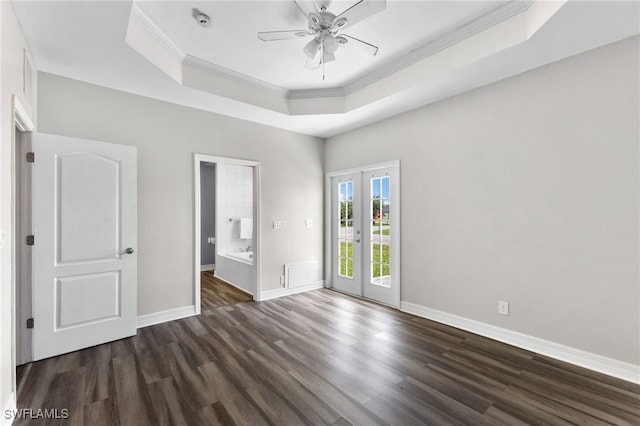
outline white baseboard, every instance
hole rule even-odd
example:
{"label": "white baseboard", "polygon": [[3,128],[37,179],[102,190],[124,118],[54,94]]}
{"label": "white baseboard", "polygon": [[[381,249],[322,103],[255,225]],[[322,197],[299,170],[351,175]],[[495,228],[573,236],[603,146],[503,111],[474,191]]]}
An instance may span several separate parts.
{"label": "white baseboard", "polygon": [[307,285],[294,288],[280,288],[269,290],[262,291],[260,294],[260,301],[264,301],[272,299],[286,296],[313,290],[324,288],[325,284],[324,281],[317,281],[317,282]]}
{"label": "white baseboard", "polygon": [[215,278],[237,289],[250,296],[253,296],[253,294],[245,289],[240,287],[237,285],[218,276],[215,276]]}
{"label": "white baseboard", "polygon": [[215,270],[215,264],[209,264],[205,265],[201,265],[201,271],[208,271]]}
{"label": "white baseboard", "polygon": [[16,400],[14,392],[11,392],[7,400],[4,405],[4,408],[2,412],[0,423],[1,426],[9,426],[13,423],[14,419],[13,413],[15,413],[17,409]]}
{"label": "white baseboard", "polygon": [[196,315],[195,305],[189,305],[191,306],[186,306],[143,315],[137,317],[137,328],[141,328],[161,323]]}
{"label": "white baseboard", "polygon": [[408,302],[402,301],[400,309],[401,311],[461,329],[527,350],[618,378],[635,383],[640,384],[640,366],[627,363],[603,356],[584,351],[510,330],[498,327]]}

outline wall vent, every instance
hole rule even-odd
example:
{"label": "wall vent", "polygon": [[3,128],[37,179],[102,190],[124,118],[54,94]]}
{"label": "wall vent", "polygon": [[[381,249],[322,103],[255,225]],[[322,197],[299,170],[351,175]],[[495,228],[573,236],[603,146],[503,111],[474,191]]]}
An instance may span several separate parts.
{"label": "wall vent", "polygon": [[296,288],[316,283],[318,280],[318,261],[307,261],[309,262],[289,263],[284,265],[285,279],[286,286],[289,288]]}

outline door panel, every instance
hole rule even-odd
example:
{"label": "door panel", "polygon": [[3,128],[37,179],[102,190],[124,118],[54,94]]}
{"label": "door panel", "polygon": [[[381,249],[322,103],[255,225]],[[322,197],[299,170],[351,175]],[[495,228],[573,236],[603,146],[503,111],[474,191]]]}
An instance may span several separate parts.
{"label": "door panel", "polygon": [[360,243],[361,239],[360,192],[360,174],[344,175],[332,179],[332,205],[332,241],[333,247],[332,266],[334,287],[341,291],[359,295],[361,286],[360,278],[361,274],[361,248]]}
{"label": "door panel", "polygon": [[367,207],[367,213],[365,233],[368,237],[364,243],[363,253],[364,257],[363,261],[364,267],[363,296],[395,307],[398,303],[395,288],[398,284],[394,274],[396,266],[394,261],[392,239],[396,230],[394,217],[395,211],[392,201],[395,197],[394,190],[395,182],[394,169],[390,168],[368,171],[363,173],[364,186],[366,190],[365,194]]}
{"label": "door panel", "polygon": [[137,254],[124,251],[137,246],[136,148],[128,146],[37,133],[35,140],[36,163],[34,163],[34,228],[35,232],[33,290],[33,313],[34,317],[33,344],[34,360],[40,359],[127,337],[136,334]]}
{"label": "door panel", "polygon": [[115,159],[89,153],[75,153],[56,155],[55,178],[57,195],[55,199],[56,205],[56,214],[59,219],[56,223],[56,233],[59,237],[56,257],[58,264],[112,259],[118,256],[121,218],[119,189],[122,185],[121,179],[120,162]]}

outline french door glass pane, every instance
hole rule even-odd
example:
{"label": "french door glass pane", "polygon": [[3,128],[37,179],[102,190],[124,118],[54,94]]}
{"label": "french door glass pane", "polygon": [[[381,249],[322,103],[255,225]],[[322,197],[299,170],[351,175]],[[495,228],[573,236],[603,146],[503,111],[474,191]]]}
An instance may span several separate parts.
{"label": "french door glass pane", "polygon": [[338,182],[338,189],[339,198],[338,205],[338,236],[337,240],[339,246],[337,251],[338,255],[339,275],[346,278],[353,278],[353,182]]}
{"label": "french door glass pane", "polygon": [[390,177],[387,176],[371,178],[370,220],[371,224],[370,245],[371,249],[370,264],[370,280],[371,284],[387,287],[391,286],[390,277],[391,273],[390,262],[390,235],[391,231],[390,218]]}

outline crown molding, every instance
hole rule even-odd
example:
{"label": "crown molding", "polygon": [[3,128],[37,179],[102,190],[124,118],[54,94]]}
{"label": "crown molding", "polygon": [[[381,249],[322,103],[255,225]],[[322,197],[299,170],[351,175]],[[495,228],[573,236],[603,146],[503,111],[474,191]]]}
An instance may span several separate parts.
{"label": "crown molding", "polygon": [[247,75],[207,61],[198,57],[186,54],[182,62],[183,66],[189,66],[203,70],[216,76],[221,77],[245,84],[257,88],[268,91],[279,96],[286,98],[290,96],[290,91],[281,87],[269,83],[262,80],[251,77]]}
{"label": "crown molding", "polygon": [[288,97],[290,99],[309,99],[322,98],[339,97],[343,97],[346,95],[345,91],[341,86],[336,88],[318,89],[294,90],[290,91]]}
{"label": "crown molding", "polygon": [[141,25],[151,36],[165,48],[167,52],[171,54],[178,62],[182,62],[186,55],[161,29],[134,3],[132,6],[131,14],[131,18]]}
{"label": "crown molding", "polygon": [[437,53],[508,19],[529,9],[536,0],[512,0],[511,2],[501,5],[494,9],[461,25],[452,31],[447,31],[439,35],[413,51],[392,61],[387,65],[345,85],[343,89],[344,95],[348,95],[397,72],[413,64]]}
{"label": "crown molding", "polygon": [[452,31],[448,31],[437,36],[430,41],[406,55],[400,57],[392,61],[387,65],[341,87],[318,89],[288,90],[284,88],[213,63],[192,55],[186,54],[165,34],[159,29],[151,19],[134,4],[132,8],[131,17],[139,23],[179,62],[184,66],[192,66],[217,76],[264,90],[291,100],[344,97],[372,84],[457,43],[529,9],[536,0],[512,0],[511,2],[501,5],[490,11],[463,24]]}

